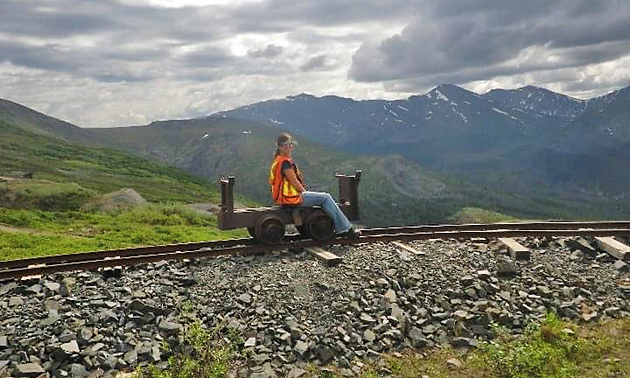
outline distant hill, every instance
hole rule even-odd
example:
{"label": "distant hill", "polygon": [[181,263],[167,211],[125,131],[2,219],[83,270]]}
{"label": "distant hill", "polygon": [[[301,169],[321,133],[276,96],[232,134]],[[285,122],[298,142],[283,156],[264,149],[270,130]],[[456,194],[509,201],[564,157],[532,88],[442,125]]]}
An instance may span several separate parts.
{"label": "distant hill", "polygon": [[88,130],[75,126],[71,124],[43,114],[21,105],[7,100],[0,99],[0,120],[6,125],[15,125],[22,129],[35,134],[60,139],[67,142],[78,143],[91,146],[104,146],[104,143],[95,139],[95,135]]}
{"label": "distant hill", "polygon": [[[121,150],[91,147],[67,142],[55,136],[64,134],[70,138],[94,140],[98,135],[52,118],[24,111],[21,107],[17,107],[21,113],[15,113],[10,117],[0,110],[0,176],[13,177],[17,171],[32,174],[33,182],[41,187],[40,191],[51,190],[59,192],[59,188],[76,187],[60,185],[56,187],[45,183],[76,183],[81,188],[61,191],[72,194],[84,193],[82,187],[95,195],[111,192],[123,188],[133,188],[150,201],[196,202],[204,201],[218,203],[218,196],[216,186],[180,170],[156,163]],[[44,192],[41,197],[53,200],[54,195],[48,196]],[[58,208],[53,203],[44,208]],[[21,121],[21,114],[26,116],[25,120]]]}

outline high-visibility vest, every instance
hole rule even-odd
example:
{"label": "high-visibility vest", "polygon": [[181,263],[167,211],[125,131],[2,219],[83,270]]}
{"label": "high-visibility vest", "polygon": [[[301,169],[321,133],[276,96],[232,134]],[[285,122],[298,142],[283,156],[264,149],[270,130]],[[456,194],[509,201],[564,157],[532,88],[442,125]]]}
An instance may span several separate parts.
{"label": "high-visibility vest", "polygon": [[269,183],[271,187],[271,192],[274,202],[279,205],[298,205],[303,201],[300,193],[289,181],[282,172],[282,166],[285,161],[289,161],[295,168],[296,177],[297,177],[300,183],[303,183],[299,169],[292,159],[286,156],[277,156],[272,163],[269,174]]}

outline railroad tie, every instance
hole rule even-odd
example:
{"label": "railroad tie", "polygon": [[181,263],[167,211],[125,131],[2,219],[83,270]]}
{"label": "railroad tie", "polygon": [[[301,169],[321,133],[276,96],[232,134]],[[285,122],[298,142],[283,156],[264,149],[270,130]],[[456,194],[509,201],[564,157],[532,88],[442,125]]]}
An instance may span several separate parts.
{"label": "railroad tie", "polygon": [[320,247],[312,246],[314,247],[307,247],[306,250],[311,254],[323,261],[327,266],[333,266],[339,264],[342,260],[342,258],[328,251],[327,251]]}
{"label": "railroad tie", "polygon": [[530,250],[513,239],[511,238],[499,238],[497,239],[507,247],[511,257],[517,260],[529,260],[531,256]]}
{"label": "railroad tie", "polygon": [[393,241],[392,244],[397,247],[411,253],[415,255],[425,255],[425,253],[421,251],[419,251],[405,244],[399,242]]}
{"label": "railroad tie", "polygon": [[[100,269],[102,273],[105,278],[115,277],[117,278],[122,276],[122,270],[123,272],[122,266],[115,266],[113,267],[104,267]],[[115,256],[113,257],[105,257],[104,259],[105,261],[114,260],[120,260],[122,256]]]}
{"label": "railroad tie", "polygon": [[620,260],[626,261],[630,261],[630,246],[629,246],[618,241],[612,237],[595,237],[595,243],[599,249],[608,253],[614,257]]}
{"label": "railroad tie", "polygon": [[580,238],[576,239],[570,239],[565,241],[566,246],[567,246],[573,250],[578,250],[592,257],[597,256],[598,252],[589,242],[583,239]]}
{"label": "railroad tie", "polygon": [[[20,278],[20,282],[25,285],[38,282],[41,280],[42,276],[41,274],[34,274],[36,275],[31,275],[23,276]],[[46,266],[46,264],[33,264],[28,266],[28,268],[40,268]]]}

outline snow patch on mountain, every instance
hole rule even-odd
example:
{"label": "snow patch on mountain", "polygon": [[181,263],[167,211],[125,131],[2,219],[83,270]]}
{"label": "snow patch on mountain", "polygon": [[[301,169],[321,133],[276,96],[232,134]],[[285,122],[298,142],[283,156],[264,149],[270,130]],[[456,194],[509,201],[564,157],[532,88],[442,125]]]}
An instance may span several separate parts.
{"label": "snow patch on mountain", "polygon": [[443,101],[448,102],[450,101],[448,97],[441,93],[439,89],[436,89],[431,92],[430,91],[427,95],[429,98]]}

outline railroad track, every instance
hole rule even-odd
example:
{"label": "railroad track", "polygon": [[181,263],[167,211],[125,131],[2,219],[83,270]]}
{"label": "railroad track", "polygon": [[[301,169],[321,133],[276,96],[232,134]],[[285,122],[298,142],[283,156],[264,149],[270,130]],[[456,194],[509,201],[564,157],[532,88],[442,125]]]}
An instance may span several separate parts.
{"label": "railroad track", "polygon": [[[236,239],[232,240],[176,244],[49,256],[0,262],[0,280],[78,270],[91,270],[140,264],[168,260],[196,259],[230,255],[247,255],[263,253],[268,251],[289,248],[303,248],[321,246],[320,242],[302,239],[296,235],[285,237],[285,242],[273,246],[257,244],[254,239]],[[455,239],[516,237],[535,236],[540,237],[563,236],[619,236],[626,237],[630,236],[630,221],[612,221],[608,222],[538,222],[416,226],[363,229],[363,235],[357,240],[339,238],[332,240],[329,244],[351,244],[377,242],[402,241],[437,239]]]}

